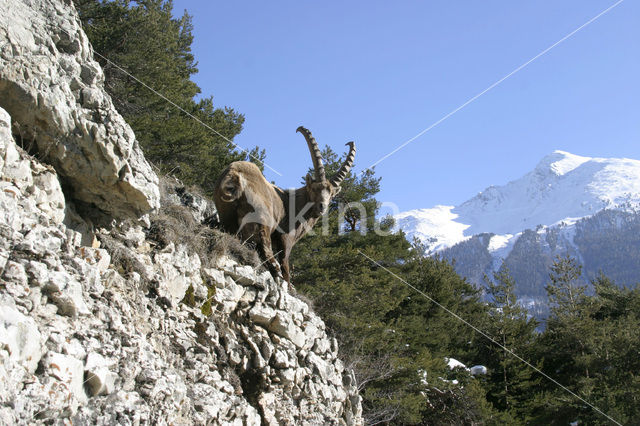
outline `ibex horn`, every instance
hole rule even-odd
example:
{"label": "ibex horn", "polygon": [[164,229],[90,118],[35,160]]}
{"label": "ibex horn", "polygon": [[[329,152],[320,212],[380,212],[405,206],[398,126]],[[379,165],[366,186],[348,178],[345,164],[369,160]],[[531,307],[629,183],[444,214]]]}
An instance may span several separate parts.
{"label": "ibex horn", "polygon": [[316,141],[312,135],[310,131],[302,126],[299,126],[296,131],[301,133],[305,138],[312,158],[315,174],[315,180],[318,182],[326,180],[324,167],[321,154]]}
{"label": "ibex horn", "polygon": [[352,141],[344,145],[350,146],[349,152],[344,162],[341,166],[337,173],[331,178],[330,183],[335,186],[340,185],[347,175],[352,167],[354,162],[356,150],[355,143]]}

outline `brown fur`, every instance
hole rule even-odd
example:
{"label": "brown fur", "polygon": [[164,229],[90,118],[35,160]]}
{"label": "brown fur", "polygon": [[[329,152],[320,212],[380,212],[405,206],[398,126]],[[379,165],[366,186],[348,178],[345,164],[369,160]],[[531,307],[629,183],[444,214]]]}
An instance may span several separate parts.
{"label": "brown fur", "polygon": [[255,164],[242,161],[234,162],[223,171],[216,184],[214,199],[221,223],[227,232],[239,234],[243,240],[255,243],[260,256],[273,276],[282,276],[286,281],[290,281],[289,257],[296,242],[309,231],[326,211],[330,201],[340,190],[340,184],[351,167],[355,153],[355,146],[350,141],[350,150],[347,159],[334,179],[326,180],[316,143],[309,131],[301,127],[297,130],[305,135],[314,161],[315,179],[308,175],[305,186],[297,189],[284,190],[268,182]]}

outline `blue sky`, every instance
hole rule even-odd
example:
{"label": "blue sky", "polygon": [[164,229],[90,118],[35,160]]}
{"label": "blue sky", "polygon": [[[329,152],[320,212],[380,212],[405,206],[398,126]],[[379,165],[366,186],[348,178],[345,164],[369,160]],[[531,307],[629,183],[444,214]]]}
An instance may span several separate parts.
{"label": "blue sky", "polygon": [[[244,130],[235,140],[242,147],[261,146],[267,150],[267,163],[283,176],[267,171],[265,176],[283,187],[298,186],[311,161],[303,138],[294,131],[300,124],[309,128],[320,144],[345,152],[344,142],[357,141],[356,171],[366,168],[616,2],[612,0],[548,1],[438,1],[390,2],[386,1],[314,2],[309,1],[233,2],[174,0],[174,13],[180,15],[185,8],[194,18],[194,52],[200,72],[194,77],[205,95],[213,95],[216,106],[229,106],[246,115]],[[640,158],[640,2],[627,0],[378,165],[375,172],[383,178],[379,200],[395,202],[401,210],[459,204],[490,185],[505,184],[532,169],[542,157],[559,148],[583,156]]]}

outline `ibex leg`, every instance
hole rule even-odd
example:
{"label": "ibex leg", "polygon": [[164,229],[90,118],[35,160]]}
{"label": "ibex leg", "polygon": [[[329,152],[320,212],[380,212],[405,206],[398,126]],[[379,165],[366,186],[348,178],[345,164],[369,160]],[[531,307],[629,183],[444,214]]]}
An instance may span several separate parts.
{"label": "ibex leg", "polygon": [[241,227],[240,234],[243,241],[248,241],[254,243],[259,256],[273,277],[282,277],[280,267],[274,256],[271,244],[271,238],[270,233],[265,226],[257,223],[246,223]]}

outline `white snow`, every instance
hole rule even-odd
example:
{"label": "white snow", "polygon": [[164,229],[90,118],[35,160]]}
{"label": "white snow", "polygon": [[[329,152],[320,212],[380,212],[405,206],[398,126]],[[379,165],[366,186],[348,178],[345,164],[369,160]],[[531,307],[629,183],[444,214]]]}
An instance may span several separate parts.
{"label": "white snow", "polygon": [[[453,245],[465,239],[464,230],[470,226],[462,224],[455,220],[459,215],[452,213],[453,206],[445,206],[439,205],[430,209],[420,209],[398,214],[395,218],[399,227],[404,230],[410,230],[410,239],[414,236],[418,238],[429,245],[431,250],[436,251]],[[437,240],[437,244],[428,244],[429,238]]]}
{"label": "white snow", "polygon": [[628,159],[613,159],[584,157],[561,151],[555,151],[543,158],[533,170],[518,179],[501,186],[492,186],[457,207],[445,206],[407,211],[395,216],[399,227],[411,238],[416,237],[426,244],[429,252],[436,252],[452,246],[476,234],[485,233],[497,234],[489,241],[489,249],[493,254],[502,256],[508,254],[519,233],[527,229],[535,229],[539,226],[557,226],[563,222],[570,226],[580,219],[592,215],[605,208],[627,209],[640,206],[640,161]]}
{"label": "white snow", "polygon": [[453,358],[446,358],[444,359],[450,369],[461,368],[468,370],[468,368],[461,362]]}
{"label": "white snow", "polygon": [[509,242],[513,236],[512,234],[508,234],[504,235],[496,235],[492,236],[490,240],[488,245],[488,249],[490,252],[494,252],[507,246]]}
{"label": "white snow", "polygon": [[[575,169],[592,158],[584,157],[572,154],[564,151],[557,150],[549,156],[544,158],[554,161],[549,164],[549,168],[558,175],[563,175]],[[558,159],[555,161],[552,160]]]}
{"label": "white snow", "polygon": [[421,384],[426,386],[427,384],[428,386],[427,375],[427,371],[423,369],[418,369],[418,371],[417,371],[421,378],[420,379]]}
{"label": "white snow", "polygon": [[623,159],[612,159],[607,162],[605,166],[595,175],[593,180],[589,183],[589,188],[595,195],[609,203],[615,205],[630,202],[633,204],[637,204],[640,197],[640,173],[639,162],[635,160]]}

